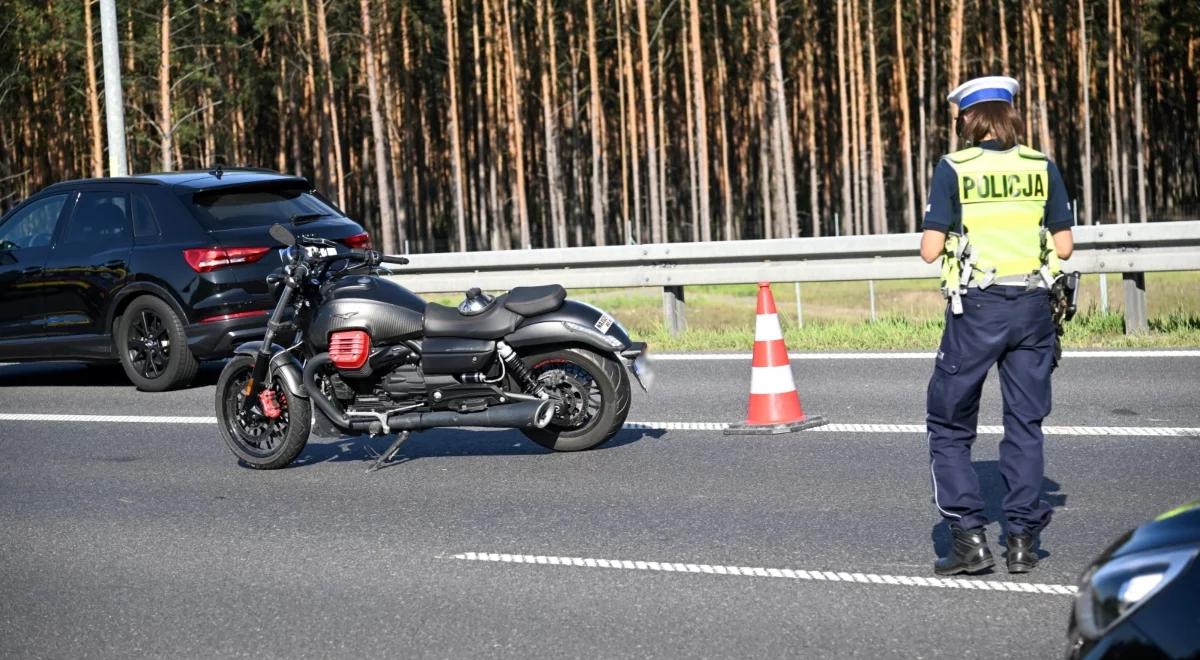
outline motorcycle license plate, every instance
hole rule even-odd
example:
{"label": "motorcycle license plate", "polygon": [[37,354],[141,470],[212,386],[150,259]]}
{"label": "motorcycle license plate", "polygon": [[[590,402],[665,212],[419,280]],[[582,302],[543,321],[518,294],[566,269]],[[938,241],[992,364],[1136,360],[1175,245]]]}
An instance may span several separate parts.
{"label": "motorcycle license plate", "polygon": [[632,370],[643,390],[648,392],[653,385],[655,376],[652,363],[647,352],[643,352],[632,362]]}

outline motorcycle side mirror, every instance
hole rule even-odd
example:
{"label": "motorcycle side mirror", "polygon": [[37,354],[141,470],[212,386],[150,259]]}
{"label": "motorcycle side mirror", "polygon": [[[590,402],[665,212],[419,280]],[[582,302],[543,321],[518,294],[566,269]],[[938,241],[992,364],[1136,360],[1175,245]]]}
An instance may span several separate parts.
{"label": "motorcycle side mirror", "polygon": [[269,235],[278,242],[290,247],[296,245],[296,237],[286,228],[279,224],[274,224],[269,230]]}

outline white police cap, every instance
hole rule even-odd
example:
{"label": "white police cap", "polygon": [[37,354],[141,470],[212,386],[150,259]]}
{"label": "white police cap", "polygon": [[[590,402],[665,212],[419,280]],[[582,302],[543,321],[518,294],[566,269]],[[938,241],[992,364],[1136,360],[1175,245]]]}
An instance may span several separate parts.
{"label": "white police cap", "polygon": [[961,111],[975,104],[990,101],[1001,101],[1012,104],[1015,96],[1019,89],[1019,82],[1011,77],[1003,76],[988,76],[972,79],[962,84],[948,95],[947,100],[957,105]]}

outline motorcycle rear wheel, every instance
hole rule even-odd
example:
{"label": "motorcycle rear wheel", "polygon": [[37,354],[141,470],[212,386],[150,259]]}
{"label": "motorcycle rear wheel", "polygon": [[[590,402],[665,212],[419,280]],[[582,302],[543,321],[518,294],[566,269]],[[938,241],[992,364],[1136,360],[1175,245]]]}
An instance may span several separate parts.
{"label": "motorcycle rear wheel", "polygon": [[595,447],[609,440],[621,430],[628,414],[631,401],[630,382],[623,365],[616,359],[585,348],[570,348],[521,356],[534,375],[561,403],[553,421],[545,429],[521,429],[525,436],[544,447],[561,452],[581,451]]}
{"label": "motorcycle rear wheel", "polygon": [[216,387],[216,406],[219,429],[226,444],[243,465],[256,469],[277,469],[289,465],[304,448],[310,433],[312,409],[310,400],[288,396],[281,382],[277,381],[271,386],[281,414],[273,419],[264,416],[261,403],[256,402],[250,413],[243,410],[246,389],[253,372],[254,357],[239,355],[230,360],[223,369]]}

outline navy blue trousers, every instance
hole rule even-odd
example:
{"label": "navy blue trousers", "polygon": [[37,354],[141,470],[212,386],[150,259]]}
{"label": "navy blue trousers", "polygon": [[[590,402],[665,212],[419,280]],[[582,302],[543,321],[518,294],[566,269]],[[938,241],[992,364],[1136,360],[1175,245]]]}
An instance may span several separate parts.
{"label": "navy blue trousers", "polygon": [[942,516],[953,525],[968,529],[987,524],[978,477],[971,463],[971,448],[975,439],[981,391],[990,367],[997,364],[1003,399],[1004,436],[999,446],[1000,471],[1007,490],[1003,503],[1008,533],[1038,533],[1050,521],[1051,506],[1040,498],[1044,470],[1042,420],[1051,412],[1051,376],[1055,336],[1047,291],[995,285],[984,291],[973,289],[963,296],[964,313],[956,317],[947,309],[943,337],[927,392],[927,428],[934,502]]}

